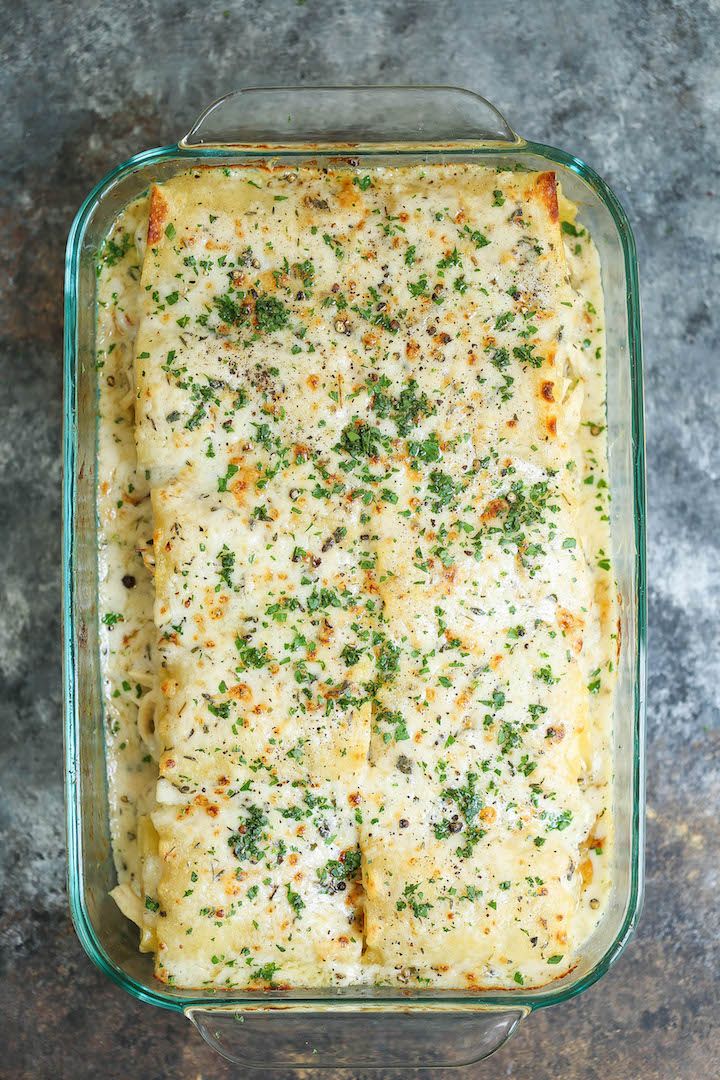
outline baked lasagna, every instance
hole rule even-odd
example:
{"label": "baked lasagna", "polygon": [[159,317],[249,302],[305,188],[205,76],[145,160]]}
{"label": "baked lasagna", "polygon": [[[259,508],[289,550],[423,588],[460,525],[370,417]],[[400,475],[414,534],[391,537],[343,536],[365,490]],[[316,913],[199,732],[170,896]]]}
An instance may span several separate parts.
{"label": "baked lasagna", "polygon": [[98,360],[100,391],[101,636],[117,904],[140,927],[140,948],[153,953],[157,978],[180,988],[307,987],[370,984],[464,989],[535,987],[568,973],[602,916],[611,890],[612,693],[619,642],[611,563],[604,427],[605,367],[602,295],[596,248],[550,172],[500,171],[466,163],[371,167],[349,163],[201,168],[159,184],[120,214],[99,255]]}

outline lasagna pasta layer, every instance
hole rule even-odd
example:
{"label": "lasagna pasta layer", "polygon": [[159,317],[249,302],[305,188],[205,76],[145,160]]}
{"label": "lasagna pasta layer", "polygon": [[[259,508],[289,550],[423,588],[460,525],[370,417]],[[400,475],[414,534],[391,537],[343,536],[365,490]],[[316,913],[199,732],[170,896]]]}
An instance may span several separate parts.
{"label": "lasagna pasta layer", "polygon": [[159,768],[156,803],[140,814],[148,872],[120,888],[124,910],[136,918],[139,888],[144,947],[155,950],[157,977],[182,987],[303,986],[370,981],[469,988],[541,985],[571,969],[601,910],[591,854],[609,845],[607,717],[612,688],[614,606],[596,523],[605,498],[587,487],[604,476],[604,444],[587,442],[603,402],[601,309],[574,289],[583,234],[569,205],[559,206],[554,175],[492,170],[462,163],[383,169],[300,166],[213,168],[182,175],[152,189],[140,289],[134,376],[137,468],[149,477],[153,524],[154,604],[153,678],[140,721]]}

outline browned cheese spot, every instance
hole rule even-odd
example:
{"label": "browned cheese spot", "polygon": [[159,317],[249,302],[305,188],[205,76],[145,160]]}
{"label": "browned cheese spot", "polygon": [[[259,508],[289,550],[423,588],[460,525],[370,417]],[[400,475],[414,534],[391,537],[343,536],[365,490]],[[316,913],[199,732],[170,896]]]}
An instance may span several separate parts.
{"label": "browned cheese spot", "polygon": [[148,244],[151,246],[158,243],[161,238],[164,224],[167,218],[168,206],[166,199],[158,187],[153,187],[151,194],[148,229]]}

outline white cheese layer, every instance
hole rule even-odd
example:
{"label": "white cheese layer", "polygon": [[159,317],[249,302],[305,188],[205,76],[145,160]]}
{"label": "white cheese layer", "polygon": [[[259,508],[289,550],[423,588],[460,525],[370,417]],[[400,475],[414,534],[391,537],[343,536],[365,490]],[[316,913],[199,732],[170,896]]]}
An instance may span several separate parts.
{"label": "white cheese layer", "polygon": [[[155,951],[157,976],[178,986],[313,985],[379,982],[470,988],[540,985],[572,968],[605,907],[610,887],[610,731],[615,639],[604,432],[604,340],[599,266],[592,242],[563,200],[560,223],[552,174],[515,174],[456,165],[372,170],[211,169],[176,178],[123,213],[101,255],[99,307],[101,596],[112,827],[122,910],[143,924],[143,947]],[[150,243],[139,284],[143,223],[150,217]],[[133,447],[133,395],[139,463]]]}

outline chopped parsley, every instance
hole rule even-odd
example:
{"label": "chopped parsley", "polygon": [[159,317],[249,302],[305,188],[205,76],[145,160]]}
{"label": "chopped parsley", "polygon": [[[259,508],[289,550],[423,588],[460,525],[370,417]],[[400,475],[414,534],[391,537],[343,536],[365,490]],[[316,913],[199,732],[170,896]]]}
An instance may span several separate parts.
{"label": "chopped parsley", "polygon": [[255,323],[258,330],[262,332],[273,332],[282,328],[287,325],[289,314],[287,309],[281,301],[274,297],[265,294],[258,297],[255,303]]}
{"label": "chopped parsley", "polygon": [[361,853],[358,847],[347,851],[338,859],[330,859],[318,871],[318,877],[321,884],[327,891],[341,891],[345,889],[348,881],[356,877],[361,865]]}
{"label": "chopped parsley", "polygon": [[228,844],[236,858],[241,862],[246,861],[258,864],[265,856],[265,851],[261,849],[260,844],[264,838],[264,830],[268,823],[268,819],[262,809],[257,806],[249,806],[247,816],[241,820],[237,831],[228,838]]}
{"label": "chopped parsley", "polygon": [[420,889],[419,883],[408,883],[405,887],[402,894],[402,898],[396,902],[396,910],[401,911],[410,908],[417,919],[426,918],[434,905],[424,899],[424,894]]}
{"label": "chopped parsley", "polygon": [[288,902],[294,913],[296,918],[299,918],[306,905],[299,893],[293,891],[290,883],[287,883],[286,888],[286,894]]}

